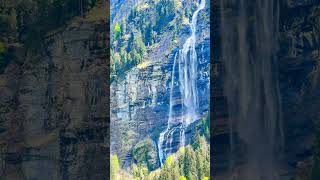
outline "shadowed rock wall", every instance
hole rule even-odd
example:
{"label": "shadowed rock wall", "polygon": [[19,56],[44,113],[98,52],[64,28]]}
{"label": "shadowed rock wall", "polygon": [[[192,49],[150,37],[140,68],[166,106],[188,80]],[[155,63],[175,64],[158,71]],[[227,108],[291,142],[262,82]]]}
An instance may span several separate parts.
{"label": "shadowed rock wall", "polygon": [[[13,61],[9,64],[4,73],[0,75],[0,152],[0,179],[9,180],[39,180],[44,179],[49,180],[66,179],[107,179],[109,170],[107,164],[109,157],[108,143],[109,139],[107,135],[109,110],[108,102],[109,96],[108,89],[108,67],[107,32],[108,26],[105,20],[94,21],[84,18],[76,18],[65,26],[47,35],[45,45],[45,51],[38,53],[33,53],[22,45],[23,51],[12,51],[13,55],[18,56],[19,62]],[[16,46],[12,50],[19,50]]]}

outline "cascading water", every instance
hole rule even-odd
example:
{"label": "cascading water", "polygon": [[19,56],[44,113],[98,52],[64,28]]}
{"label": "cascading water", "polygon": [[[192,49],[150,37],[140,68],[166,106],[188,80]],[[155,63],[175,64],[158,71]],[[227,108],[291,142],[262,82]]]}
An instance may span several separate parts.
{"label": "cascading water", "polygon": [[[281,117],[281,108],[277,74],[276,58],[279,17],[279,6],[278,1],[274,0],[221,0],[221,31],[222,53],[222,60],[225,66],[225,81],[224,91],[228,101],[228,108],[229,112],[231,152],[230,161],[230,175],[229,179],[236,180],[240,179],[253,180],[275,180],[279,179],[279,164],[277,155],[283,143],[283,137]],[[235,142],[234,133],[238,136],[240,140],[245,146],[245,151],[244,164],[236,166],[236,161],[239,157],[235,156]]]}
{"label": "cascading water", "polygon": [[[161,166],[163,165],[163,160],[169,152],[164,152],[163,146],[165,141],[167,147],[169,141],[169,148],[164,148],[170,150],[173,136],[173,133],[177,130],[179,130],[180,134],[179,138],[180,146],[185,146],[185,131],[188,126],[194,122],[199,119],[197,114],[198,104],[198,99],[196,83],[197,79],[197,53],[195,48],[196,46],[196,36],[197,18],[200,11],[205,8],[205,0],[201,0],[198,8],[193,14],[191,24],[190,22],[191,35],[186,41],[183,46],[183,49],[178,51],[180,52],[175,56],[173,66],[172,72],[170,92],[169,113],[167,127],[164,131],[160,133],[158,143],[158,154]],[[173,96],[175,84],[175,74],[176,64],[178,64],[178,85],[180,90],[181,96],[182,110],[181,117],[178,119],[173,111],[174,101]]]}

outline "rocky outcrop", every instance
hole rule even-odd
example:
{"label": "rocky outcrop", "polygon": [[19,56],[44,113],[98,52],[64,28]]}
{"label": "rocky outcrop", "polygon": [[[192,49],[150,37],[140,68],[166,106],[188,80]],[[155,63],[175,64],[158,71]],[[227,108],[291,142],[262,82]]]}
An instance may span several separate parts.
{"label": "rocky outcrop", "polygon": [[39,53],[28,51],[24,54],[19,51],[12,53],[18,57],[23,57],[19,61],[10,63],[4,73],[0,75],[0,151],[0,177],[5,180],[68,179],[105,179],[108,174],[108,141],[107,134],[109,110],[108,105],[108,73],[107,68],[108,64],[107,37],[107,22],[103,20],[93,21],[83,18],[75,18],[67,25],[54,32],[49,33],[46,38],[46,45],[45,50]]}

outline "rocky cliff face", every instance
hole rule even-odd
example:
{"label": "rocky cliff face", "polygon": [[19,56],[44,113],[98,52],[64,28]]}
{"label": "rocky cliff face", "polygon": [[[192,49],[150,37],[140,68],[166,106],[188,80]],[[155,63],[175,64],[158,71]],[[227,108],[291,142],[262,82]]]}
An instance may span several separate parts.
{"label": "rocky cliff face", "polygon": [[93,20],[89,18],[76,18],[65,26],[54,32],[49,33],[46,38],[46,47],[44,52],[34,53],[23,47],[21,49],[13,48],[12,54],[19,57],[19,61],[13,61],[9,64],[4,73],[0,75],[0,147],[1,151],[0,158],[0,179],[17,180],[24,179],[28,180],[45,179],[105,179],[108,174],[108,153],[107,122],[109,111],[107,104],[109,96],[108,91],[108,73],[107,68],[108,64],[107,43],[107,22],[103,20]]}
{"label": "rocky cliff face", "polygon": [[299,2],[285,1],[281,11],[281,20],[280,30],[281,34],[280,39],[279,63],[281,92],[282,94],[283,114],[286,145],[285,153],[286,155],[286,161],[292,168],[296,169],[307,168],[300,165],[302,164],[310,165],[309,159],[314,153],[314,145],[315,128],[319,121],[319,109],[320,105],[319,86],[320,41],[320,10],[320,6],[319,2],[313,1],[303,1]]}
{"label": "rocky cliff face", "polygon": [[[152,158],[154,163],[152,167],[157,167],[160,165],[156,154],[157,150],[157,141],[161,132],[166,129],[169,111],[170,85],[174,58],[179,48],[181,48],[186,39],[190,34],[188,25],[182,26],[177,38],[173,37],[173,33],[169,28],[176,25],[171,22],[168,29],[162,32],[158,45],[148,48],[148,55],[142,63],[128,72],[125,77],[116,79],[110,86],[111,92],[111,152],[118,155],[124,167],[128,166],[137,160],[132,153],[135,148],[137,143],[147,138],[153,140],[153,146],[152,150],[155,154]],[[197,34],[198,40],[196,49],[199,61],[198,68],[198,91],[199,91],[201,111],[204,117],[209,107],[208,101],[209,97],[209,70],[210,44],[209,21],[207,21],[209,14],[209,4],[204,12],[200,12],[198,21]],[[188,142],[194,132],[191,126],[188,132]],[[173,143],[176,149],[178,146],[178,136]],[[175,101],[180,101],[177,97]]]}

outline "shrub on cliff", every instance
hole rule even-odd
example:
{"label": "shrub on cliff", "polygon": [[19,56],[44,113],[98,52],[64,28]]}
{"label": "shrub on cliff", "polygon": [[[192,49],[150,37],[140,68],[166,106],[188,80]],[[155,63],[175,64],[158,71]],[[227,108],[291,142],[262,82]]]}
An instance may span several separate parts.
{"label": "shrub on cliff", "polygon": [[115,39],[119,39],[121,32],[121,28],[119,24],[120,23],[116,23],[114,27],[114,29]]}
{"label": "shrub on cliff", "polygon": [[147,166],[148,170],[155,170],[158,165],[157,160],[157,152],[156,148],[153,143],[151,139],[148,138],[136,144],[133,149],[132,154],[133,158],[137,165]]}

